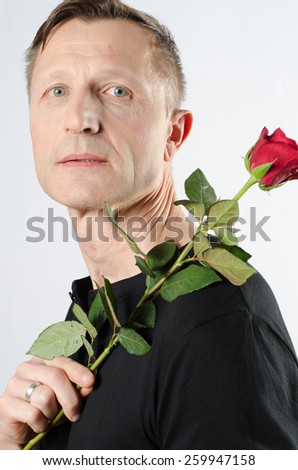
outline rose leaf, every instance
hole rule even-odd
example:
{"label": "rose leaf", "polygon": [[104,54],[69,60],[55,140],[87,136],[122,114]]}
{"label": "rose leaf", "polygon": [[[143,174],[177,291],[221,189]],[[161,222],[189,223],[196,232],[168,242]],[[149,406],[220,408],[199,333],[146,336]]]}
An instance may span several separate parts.
{"label": "rose leaf", "polygon": [[161,289],[160,293],[162,297],[166,300],[170,302],[176,299],[177,297],[203,288],[214,282],[221,281],[221,279],[214,270],[207,267],[201,267],[196,265],[192,265],[175,274],[165,281]]}
{"label": "rose leaf", "polygon": [[195,202],[197,201],[182,200],[178,200],[173,203],[176,205],[183,205],[194,217],[200,221],[203,219],[205,212],[205,207],[203,203]]}
{"label": "rose leaf", "polygon": [[40,334],[27,353],[41,358],[50,360],[56,357],[63,356],[68,357],[75,353],[83,344],[82,338],[86,335],[87,330],[82,324],[76,321],[63,321],[52,325],[43,330]]}
{"label": "rose leaf", "polygon": [[209,210],[207,224],[209,229],[218,226],[223,226],[227,225],[231,226],[235,224],[239,216],[239,209],[238,202],[233,200],[221,200],[212,205]]}
{"label": "rose leaf", "polygon": [[225,249],[216,247],[216,248],[211,249],[204,252],[203,257],[206,262],[225,277],[233,284],[238,286],[243,284],[250,276],[256,272],[255,269],[250,266],[236,256],[231,253]]}
{"label": "rose leaf", "polygon": [[130,320],[126,326],[133,328],[154,328],[156,321],[156,307],[152,301],[149,301],[136,308]]}
{"label": "rose leaf", "polygon": [[79,322],[83,324],[90,336],[93,340],[97,335],[97,331],[93,324],[90,321],[87,315],[84,311],[79,305],[75,303],[72,308],[72,310],[75,316]]}
{"label": "rose leaf", "polygon": [[211,205],[215,203],[217,199],[216,195],[214,190],[207,180],[203,173],[200,169],[197,169],[186,179],[185,184],[185,192],[187,196],[190,200],[195,202],[202,203],[207,211]]}
{"label": "rose leaf", "polygon": [[124,347],[129,354],[140,356],[147,354],[150,351],[151,347],[145,340],[145,339],[132,329],[124,327],[119,329],[118,335],[120,344]]}
{"label": "rose leaf", "polygon": [[154,270],[158,270],[166,265],[174,256],[177,250],[177,247],[174,241],[169,240],[157,245],[149,251],[146,257],[147,262],[150,269],[154,271]]}
{"label": "rose leaf", "polygon": [[96,295],[91,305],[88,313],[88,317],[90,321],[94,326],[98,332],[106,320],[107,316],[104,307],[99,291],[97,291]]}

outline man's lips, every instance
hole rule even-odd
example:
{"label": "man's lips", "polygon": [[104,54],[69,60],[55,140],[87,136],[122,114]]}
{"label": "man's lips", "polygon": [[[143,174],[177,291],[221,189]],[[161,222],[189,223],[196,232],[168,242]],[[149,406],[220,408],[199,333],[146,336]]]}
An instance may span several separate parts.
{"label": "man's lips", "polygon": [[81,153],[79,154],[71,154],[63,158],[60,162],[58,163],[63,165],[64,166],[84,166],[88,167],[93,166],[97,166],[107,162],[104,158],[94,154],[90,153]]}

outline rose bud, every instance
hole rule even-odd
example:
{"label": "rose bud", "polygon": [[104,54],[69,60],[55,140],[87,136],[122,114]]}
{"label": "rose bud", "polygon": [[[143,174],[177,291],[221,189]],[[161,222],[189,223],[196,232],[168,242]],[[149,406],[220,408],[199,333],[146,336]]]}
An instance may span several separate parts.
{"label": "rose bud", "polygon": [[295,140],[288,138],[283,131],[279,128],[274,131],[272,135],[268,135],[268,129],[264,127],[258,140],[254,147],[249,151],[245,159],[248,170],[259,179],[261,189],[268,190],[278,186],[286,181],[294,179],[298,179],[298,146]]}

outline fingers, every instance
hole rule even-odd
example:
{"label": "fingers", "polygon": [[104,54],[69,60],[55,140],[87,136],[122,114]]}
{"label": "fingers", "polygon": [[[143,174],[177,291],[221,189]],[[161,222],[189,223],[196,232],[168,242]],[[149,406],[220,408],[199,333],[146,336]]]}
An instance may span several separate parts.
{"label": "fingers", "polygon": [[38,409],[31,405],[23,399],[16,398],[15,396],[11,396],[7,391],[0,398],[0,449],[5,450],[21,449],[25,443],[29,441],[33,437],[34,433],[44,432],[48,426],[48,421],[42,413]]}
{"label": "fingers", "polygon": [[[31,405],[39,409],[46,419],[50,420],[58,413],[59,407],[54,391],[49,387],[43,384],[39,384],[33,391],[31,395],[30,400],[27,400]],[[23,399],[24,395],[23,392],[25,389],[25,394],[32,384],[28,381],[20,380],[20,384],[18,388],[19,392],[16,398]]]}
{"label": "fingers", "polygon": [[[21,399],[15,399],[8,398],[6,401],[6,406],[8,406],[10,410],[9,423],[23,423],[19,427],[22,431],[22,433],[28,434],[28,426],[36,433],[42,432],[46,430],[50,421],[41,413],[39,409],[25,401]],[[13,426],[17,429],[19,428],[16,425]]]}
{"label": "fingers", "polygon": [[95,378],[94,375],[88,368],[69,358],[63,357],[53,359],[52,361],[45,361],[46,364],[54,367],[57,366],[64,371],[72,382],[76,384],[82,389],[90,390],[91,391],[94,385]]}
{"label": "fingers", "polygon": [[31,405],[36,407],[41,412],[50,419],[56,414],[58,407],[58,402],[63,409],[65,416],[72,421],[77,421],[80,415],[81,403],[78,394],[72,383],[77,383],[82,389],[82,393],[85,397],[91,391],[94,383],[94,375],[85,367],[68,358],[57,358],[52,361],[43,361],[35,358],[30,361],[24,363],[19,366],[16,372],[15,381],[12,385],[15,394],[19,399],[24,399],[26,391],[31,383],[38,382],[42,384],[35,389],[31,396]]}
{"label": "fingers", "polygon": [[57,368],[65,372],[70,381],[78,385],[82,389],[88,389],[92,390],[95,380],[94,375],[88,368],[69,358],[63,357],[54,358],[53,360],[44,360],[34,357],[28,362],[35,364],[44,364],[51,367]]}
{"label": "fingers", "polygon": [[[80,418],[81,402],[80,396],[87,396],[92,390],[95,378],[91,371],[84,366],[68,358],[61,357],[50,361],[34,358],[21,364],[17,369],[15,374],[9,381],[5,392],[0,398],[0,449],[19,449],[32,437],[32,430],[36,433],[45,431],[48,427],[49,422],[57,413],[62,406],[65,416],[72,421],[76,421]],[[79,394],[73,384],[77,384],[81,389]],[[38,386],[32,389],[32,384],[38,384]]]}

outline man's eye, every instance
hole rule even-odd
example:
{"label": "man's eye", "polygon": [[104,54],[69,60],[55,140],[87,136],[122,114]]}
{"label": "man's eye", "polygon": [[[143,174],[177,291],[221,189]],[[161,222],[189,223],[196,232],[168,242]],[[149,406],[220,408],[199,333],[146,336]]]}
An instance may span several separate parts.
{"label": "man's eye", "polygon": [[116,97],[124,97],[128,95],[129,94],[127,90],[124,88],[120,86],[115,86],[110,88],[105,92]]}
{"label": "man's eye", "polygon": [[65,88],[63,87],[55,87],[50,90],[50,95],[54,96],[55,97],[61,97],[65,95],[66,93]]}

